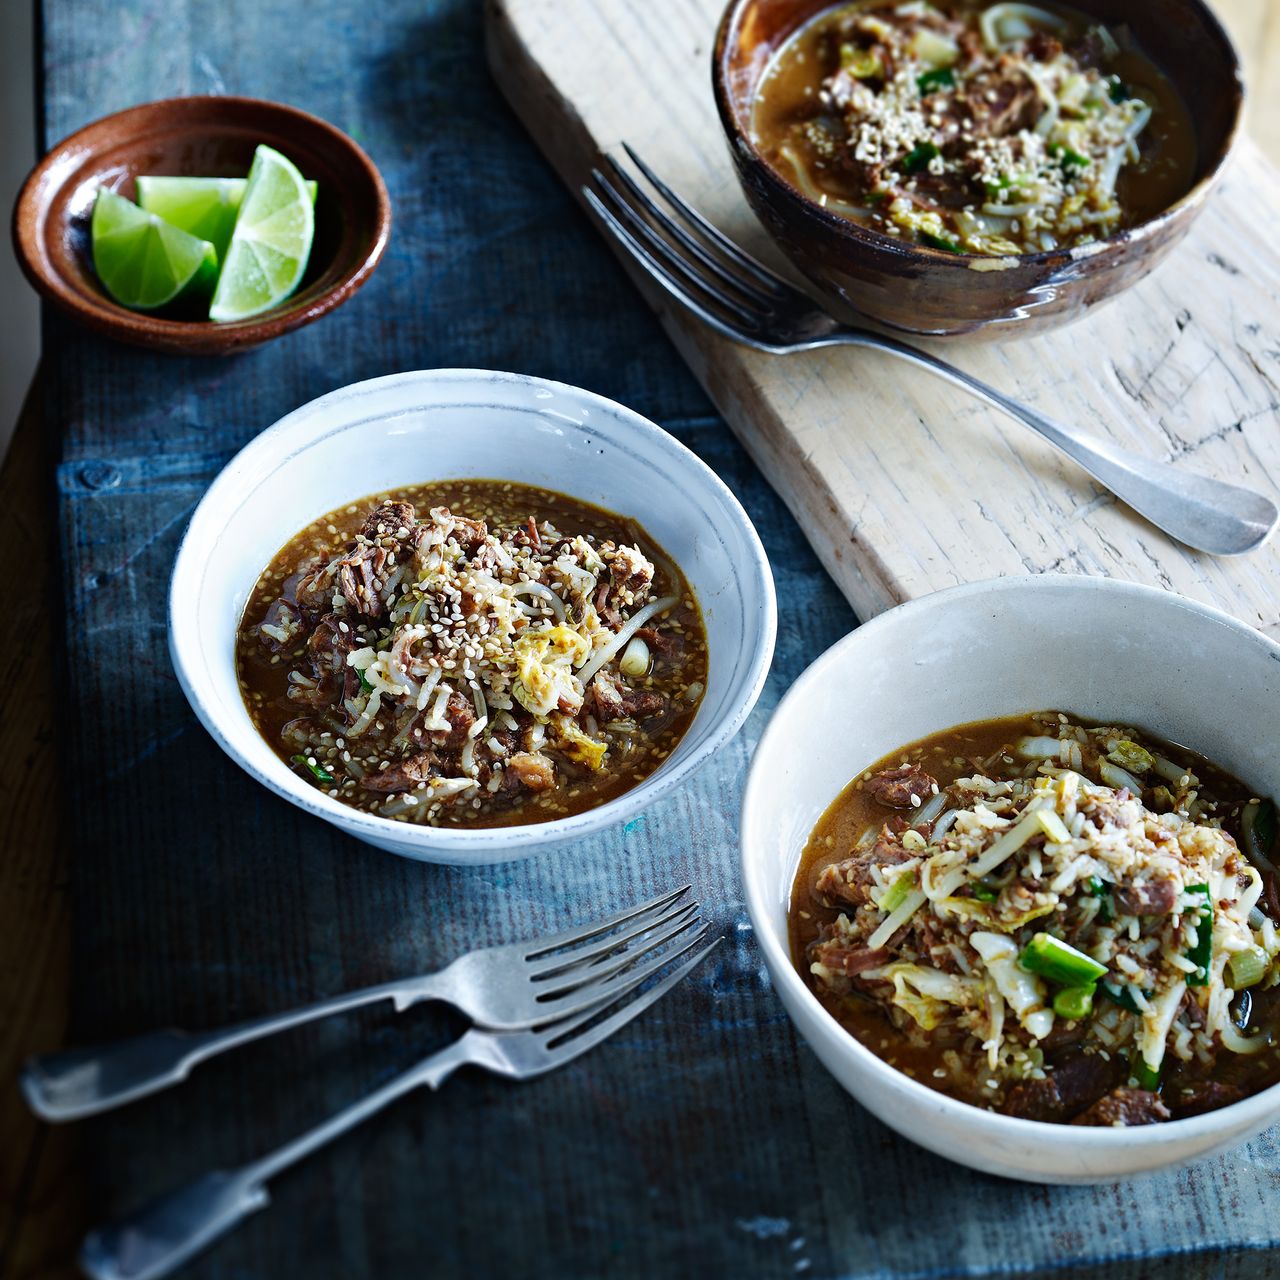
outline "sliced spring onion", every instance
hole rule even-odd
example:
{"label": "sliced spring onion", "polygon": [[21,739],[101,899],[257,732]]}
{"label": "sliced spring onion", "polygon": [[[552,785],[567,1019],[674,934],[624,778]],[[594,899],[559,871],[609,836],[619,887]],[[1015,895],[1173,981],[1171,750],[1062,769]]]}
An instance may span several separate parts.
{"label": "sliced spring onion", "polygon": [[367,677],[363,669],[356,669],[361,687],[365,692],[369,693],[373,692],[374,687]]}
{"label": "sliced spring onion", "polygon": [[1089,158],[1062,144],[1051,144],[1045,149],[1048,153],[1056,158],[1064,169],[1079,168],[1088,168],[1091,162]]}
{"label": "sliced spring onion", "polygon": [[914,871],[910,871],[899,875],[893,882],[880,900],[879,909],[887,913],[892,913],[903,903],[914,886],[916,879]]}
{"label": "sliced spring onion", "polygon": [[1019,957],[1019,962],[1026,970],[1067,986],[1084,986],[1092,984],[1107,973],[1106,967],[1084,953],[1047,933],[1041,932],[1034,935]]}
{"label": "sliced spring onion", "polygon": [[976,900],[989,903],[996,901],[1000,892],[988,882],[984,880],[974,881],[971,887],[973,896]]}
{"label": "sliced spring onion", "polygon": [[1159,1067],[1153,1067],[1149,1065],[1139,1052],[1135,1051],[1130,1060],[1130,1068],[1131,1074],[1141,1089],[1152,1092],[1158,1091],[1160,1085],[1161,1073]]}
{"label": "sliced spring onion", "polygon": [[[1139,1007],[1132,994],[1130,985],[1116,982],[1100,982],[1097,987],[1110,1001],[1119,1007],[1135,1014],[1140,1013]],[[1144,997],[1151,993],[1143,992]]]}
{"label": "sliced spring onion", "polygon": [[1188,885],[1185,892],[1201,897],[1202,903],[1196,913],[1198,917],[1196,925],[1197,942],[1187,953],[1187,959],[1196,966],[1196,972],[1188,976],[1188,986],[1208,986],[1212,955],[1213,905],[1208,884]]}
{"label": "sliced spring onion", "polygon": [[1111,101],[1117,103],[1125,101],[1130,97],[1129,90],[1119,76],[1112,74],[1108,91]]}
{"label": "sliced spring onion", "polygon": [[315,762],[306,755],[299,754],[292,757],[292,761],[308,771],[318,782],[330,784],[334,783],[334,776],[322,766]]}
{"label": "sliced spring onion", "polygon": [[917,85],[921,95],[926,96],[942,88],[955,87],[955,78],[953,70],[949,67],[942,67],[927,72],[917,77]]}
{"label": "sliced spring onion", "polygon": [[623,652],[619,665],[623,674],[631,678],[641,678],[648,673],[650,662],[650,652],[647,644],[641,637],[635,636],[630,641]]}
{"label": "sliced spring onion", "polygon": [[962,254],[963,250],[959,243],[950,239],[921,231],[920,236],[921,242],[930,247],[954,254]]}
{"label": "sliced spring onion", "polygon": [[1111,897],[1111,886],[1097,875],[1092,875],[1082,883],[1082,889],[1087,895],[1099,899],[1100,905],[1098,916],[1105,924],[1114,918],[1114,909]]}
{"label": "sliced spring onion", "polygon": [[1055,994],[1053,1005],[1055,1014],[1069,1020],[1080,1020],[1086,1018],[1091,1014],[1093,1006],[1094,988],[1090,986],[1066,987]]}
{"label": "sliced spring onion", "polygon": [[936,144],[929,142],[921,142],[903,158],[902,167],[905,172],[916,173],[925,169],[930,161],[940,155],[940,151]]}
{"label": "sliced spring onion", "polygon": [[1241,990],[1255,985],[1265,976],[1268,966],[1267,954],[1259,947],[1254,946],[1245,950],[1233,953],[1227,962],[1226,969],[1227,984],[1234,990]]}

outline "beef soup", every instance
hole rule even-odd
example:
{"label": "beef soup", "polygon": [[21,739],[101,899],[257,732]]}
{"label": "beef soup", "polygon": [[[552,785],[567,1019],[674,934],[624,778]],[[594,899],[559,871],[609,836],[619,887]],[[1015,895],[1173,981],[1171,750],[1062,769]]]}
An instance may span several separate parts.
{"label": "beef soup", "polygon": [[237,667],[244,699],[254,723],[273,749],[302,777],[339,801],[391,819],[436,825],[486,827],[550,821],[600,805],[645,779],[670,754],[695,716],[707,675],[706,637],[697,601],[680,571],[635,522],[557,493],[501,481],[473,480],[418,485],[373,497],[320,517],[276,554],[248,600],[237,636]]}
{"label": "beef soup", "polygon": [[1195,175],[1195,133],[1186,108],[1168,78],[1144,54],[1125,27],[1111,31],[1064,5],[984,4],[966,0],[862,0],[827,10],[805,25],[781,48],[763,79],[753,109],[753,140],[770,166],[825,208],[882,233],[955,253],[1003,256],[1041,252],[1088,243],[1159,214],[1189,190]]}
{"label": "beef soup", "polygon": [[794,963],[825,1008],[872,1052],[922,1083],[981,1108],[1030,1119],[1106,1126],[1143,1124],[1194,1115],[1229,1104],[1280,1080],[1280,947],[1275,805],[1199,756],[1122,726],[1085,726],[1055,712],[952,729],[906,748],[856,778],[816,825],[793,886],[790,925]]}

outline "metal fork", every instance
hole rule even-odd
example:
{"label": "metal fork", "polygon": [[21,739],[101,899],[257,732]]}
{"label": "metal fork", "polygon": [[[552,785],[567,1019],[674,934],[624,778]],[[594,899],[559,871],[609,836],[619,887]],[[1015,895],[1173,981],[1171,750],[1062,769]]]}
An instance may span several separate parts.
{"label": "metal fork", "polygon": [[[549,1026],[519,1032],[472,1031],[333,1117],[257,1160],[233,1170],[211,1172],[165,1196],[133,1216],[90,1234],[83,1244],[79,1265],[94,1280],[158,1280],[269,1202],[268,1180],[421,1085],[436,1090],[457,1067],[468,1064],[517,1080],[531,1079],[565,1064],[602,1042],[671,990],[721,941],[716,938],[639,996],[602,1019],[599,1007]],[[663,965],[686,956],[704,938],[705,926],[673,954],[664,954]]]}
{"label": "metal fork", "polygon": [[454,1006],[484,1028],[518,1030],[540,1026],[592,1009],[635,988],[667,961],[658,951],[697,925],[698,902],[688,900],[689,885],[638,906],[552,936],[469,952],[438,972],[386,983],[336,996],[309,1005],[203,1033],[168,1030],[143,1035],[108,1045],[32,1057],[22,1071],[21,1084],[31,1109],[48,1121],[64,1121],[97,1113],[180,1083],[196,1064],[235,1047],[323,1017],[389,999],[398,1013],[425,1000],[438,1000]]}
{"label": "metal fork", "polygon": [[666,206],[662,207],[623,166],[608,156],[609,175],[593,168],[593,184],[581,191],[606,228],[659,285],[721,334],[761,351],[783,354],[839,344],[869,348],[897,355],[959,386],[1036,431],[1154,525],[1188,546],[1217,555],[1240,555],[1261,545],[1276,528],[1280,509],[1265,495],[1129,452],[1058,423],[944,361],[893,338],[842,323],[825,313],[809,298],[732,241],[664,184],[629,146],[623,145],[629,157]]}

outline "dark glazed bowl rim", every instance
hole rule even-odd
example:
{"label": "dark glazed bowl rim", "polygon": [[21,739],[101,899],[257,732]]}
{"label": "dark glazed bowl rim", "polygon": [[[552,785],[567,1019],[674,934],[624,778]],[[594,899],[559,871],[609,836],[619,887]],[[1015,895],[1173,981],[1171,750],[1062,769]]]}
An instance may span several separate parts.
{"label": "dark glazed bowl rim", "polygon": [[[1242,136],[1245,90],[1239,51],[1214,11],[1204,0],[1178,0],[1196,13],[1227,54],[1234,87],[1230,128],[1208,167],[1186,193],[1159,213],[1131,227],[1127,227],[1106,238],[1073,247],[1061,247],[1032,254],[990,255],[952,252],[882,234],[822,207],[773,167],[751,140],[748,128],[739,120],[727,82],[726,59],[737,37],[742,11],[759,0],[729,0],[717,28],[712,55],[713,92],[721,125],[731,148],[744,148],[772,183],[832,231],[866,247],[904,260],[921,260],[973,270],[975,263],[1008,263],[1009,267],[1044,266],[1051,270],[1150,238],[1186,210],[1200,204],[1218,180]],[[842,0],[832,0],[817,13],[840,6]]]}
{"label": "dark glazed bowl rim", "polygon": [[[316,115],[277,101],[237,95],[193,95],[140,103],[94,120],[52,146],[27,177],[14,205],[11,228],[15,253],[28,282],[47,300],[91,329],[120,341],[181,354],[226,354],[260,345],[328,314],[358,291],[374,271],[388,244],[391,225],[390,201],[383,178],[369,156],[350,136]],[[183,126],[195,134],[202,114],[209,120],[211,130],[239,111],[247,120],[262,119],[263,141],[271,144],[301,126],[340,153],[363,185],[354,195],[350,189],[332,193],[341,206],[349,209],[359,204],[373,211],[371,233],[361,237],[341,274],[319,293],[303,292],[257,317],[226,323],[168,318],[118,305],[100,286],[89,287],[59,269],[48,250],[49,223],[56,198],[102,152],[134,137],[144,138],[158,112],[191,117]]]}

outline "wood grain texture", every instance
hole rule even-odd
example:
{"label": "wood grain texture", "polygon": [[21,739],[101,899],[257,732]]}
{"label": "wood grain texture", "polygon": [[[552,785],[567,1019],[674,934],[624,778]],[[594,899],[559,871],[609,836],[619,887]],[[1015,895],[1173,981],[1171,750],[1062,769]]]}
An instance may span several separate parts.
{"label": "wood grain texture", "polygon": [[[1021,426],[886,354],[834,349],[776,358],[724,340],[674,304],[628,264],[675,343],[751,455],[782,496],[861,618],[942,587],[983,577],[1055,571],[1110,575],[1156,585],[1217,605],[1271,633],[1280,633],[1280,599],[1274,591],[1280,543],[1234,562],[1205,556],[1173,543]],[[1183,246],[1144,283],[1078,324],[1047,336],[1000,344],[921,344],[1054,416],[1132,449],[1280,496],[1280,324],[1280,256],[1270,235],[1280,203],[1280,177],[1246,140],[1221,188]],[[740,195],[714,111],[709,80],[709,51],[721,0],[586,0],[549,6],[537,0],[490,0],[490,57],[503,90],[571,190],[577,190],[601,155],[628,141],[669,182],[734,238],[779,267],[782,263]]]}
{"label": "wood grain texture", "polygon": [[77,1133],[47,1128],[29,1114],[14,1083],[21,1063],[34,1048],[61,1045],[67,1027],[71,950],[66,851],[62,837],[58,749],[56,672],[58,667],[53,556],[56,520],[48,470],[48,445],[34,393],[24,409],[0,477],[0,543],[25,560],[26,571],[12,575],[0,622],[0,1086],[0,1275],[14,1278],[52,1275],[65,1255],[65,1241],[83,1225],[77,1174]]}
{"label": "wood grain texture", "polygon": [[[736,874],[736,817],[747,756],[777,699],[813,656],[853,625],[853,616],[775,494],[735,443],[600,241],[497,96],[484,67],[479,7],[469,0],[390,0],[358,11],[337,0],[288,0],[236,0],[217,6],[43,0],[45,142],[107,112],[150,97],[223,90],[281,98],[326,116],[366,145],[388,181],[397,218],[388,258],[360,298],[324,322],[238,361],[173,360],[122,349],[46,318],[47,429],[57,448],[67,724],[57,796],[26,819],[33,838],[56,804],[68,828],[74,948],[70,1035],[77,1043],[171,1024],[209,1026],[438,964],[470,945],[513,940],[691,879],[729,943],[714,963],[615,1041],[554,1077],[518,1087],[466,1072],[438,1096],[413,1097],[273,1186],[273,1206],[183,1273],[204,1280],[523,1277],[810,1276],[846,1280],[1064,1273],[1074,1280],[1261,1280],[1276,1273],[1273,1203],[1280,1165],[1273,1136],[1191,1170],[1127,1187],[1048,1190],[996,1182],[935,1159],[895,1137],[845,1095],[793,1034],[753,945]],[[296,404],[350,381],[399,369],[483,364],[562,378],[629,403],[670,428],[724,477],[763,534],[784,606],[777,659],[762,701],[741,737],[687,787],[624,829],[525,864],[472,873],[409,864],[351,842],[260,789],[217,751],[184,704],[165,653],[164,594],[174,550],[190,509],[231,452]],[[80,1207],[100,1219],[206,1168],[249,1157],[340,1106],[459,1032],[457,1020],[426,1008],[399,1019],[374,1011],[305,1029],[208,1064],[184,1087],[43,1140],[78,1143],[79,1160],[42,1176],[48,1215],[14,1203],[0,1274],[52,1275],[73,1253]],[[25,944],[17,990],[41,1016],[14,1035],[12,1060],[60,1040],[59,981],[40,994]],[[28,904],[30,954],[66,899],[13,892],[0,900]],[[3,1114],[0,1160],[36,1130],[15,1111]],[[3,659],[21,674],[28,642],[12,634]]]}

